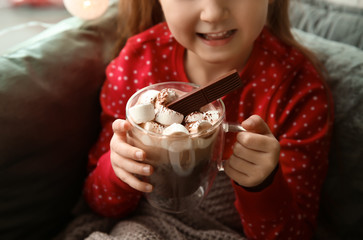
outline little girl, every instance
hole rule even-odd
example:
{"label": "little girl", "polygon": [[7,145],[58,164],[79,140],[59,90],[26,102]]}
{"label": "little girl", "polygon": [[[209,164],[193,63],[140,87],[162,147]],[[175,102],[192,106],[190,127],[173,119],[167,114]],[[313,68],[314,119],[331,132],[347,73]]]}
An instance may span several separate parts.
{"label": "little girl", "polygon": [[[103,110],[101,118],[103,128],[98,141],[89,154],[89,175],[84,186],[85,198],[91,208],[101,215],[123,219],[130,219],[131,213],[140,206],[142,192],[152,192],[152,186],[136,178],[134,174],[147,176],[153,174],[153,168],[143,162],[147,156],[144,151],[125,143],[126,133],[132,126],[125,120],[125,107],[127,101],[134,92],[148,85],[166,81],[176,81],[191,82],[202,86],[231,70],[238,69],[244,87],[222,98],[226,106],[226,121],[231,122],[240,122],[247,131],[227,136],[225,143],[225,174],[230,178],[225,189],[231,189],[230,194],[234,198],[228,204],[235,202],[233,210],[238,214],[237,224],[242,227],[237,236],[253,239],[308,239],[312,237],[319,207],[319,194],[326,174],[331,130],[333,120],[332,101],[314,57],[311,53],[296,42],[291,33],[288,18],[288,0],[120,0],[121,46],[127,41],[120,53],[107,67],[107,78],[100,97]],[[223,222],[218,211],[208,217]],[[205,227],[190,223],[195,230],[206,231]],[[176,228],[179,234],[186,234],[186,228]]]}

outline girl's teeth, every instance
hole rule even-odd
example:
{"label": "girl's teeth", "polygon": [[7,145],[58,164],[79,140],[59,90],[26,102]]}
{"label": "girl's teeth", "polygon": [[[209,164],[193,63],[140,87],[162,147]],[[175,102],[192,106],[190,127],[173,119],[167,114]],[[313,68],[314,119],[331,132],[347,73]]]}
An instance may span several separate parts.
{"label": "girl's teeth", "polygon": [[232,32],[233,31],[226,31],[224,32],[217,33],[203,34],[203,35],[205,39],[210,40],[217,40],[226,38],[230,36]]}

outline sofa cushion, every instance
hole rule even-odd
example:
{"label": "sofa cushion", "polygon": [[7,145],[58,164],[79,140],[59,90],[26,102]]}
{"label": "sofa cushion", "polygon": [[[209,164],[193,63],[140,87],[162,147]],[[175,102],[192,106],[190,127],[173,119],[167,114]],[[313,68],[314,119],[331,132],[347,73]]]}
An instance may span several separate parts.
{"label": "sofa cushion", "polygon": [[319,226],[317,234],[317,239],[363,239],[363,161],[363,150],[362,146],[363,132],[363,51],[351,46],[344,44],[327,40],[295,29],[294,33],[301,42],[316,53],[320,60],[324,65],[329,75],[327,82],[331,89],[334,98],[335,114],[334,129],[328,174],[327,179],[323,188],[321,206],[319,218]]}
{"label": "sofa cushion", "polygon": [[336,4],[322,0],[292,0],[290,6],[290,19],[293,27],[300,29],[306,32],[310,32],[327,39],[345,43],[355,46],[363,50],[363,8],[355,8],[351,6]]}
{"label": "sofa cushion", "polygon": [[88,150],[98,135],[100,110],[98,96],[104,77],[105,67],[111,59],[112,46],[115,41],[117,8],[112,7],[102,18],[84,23],[75,18],[67,19],[33,39],[26,42],[17,50],[0,57],[0,207],[0,239],[48,239],[62,228],[71,215],[72,208],[80,197],[82,184],[85,175]]}

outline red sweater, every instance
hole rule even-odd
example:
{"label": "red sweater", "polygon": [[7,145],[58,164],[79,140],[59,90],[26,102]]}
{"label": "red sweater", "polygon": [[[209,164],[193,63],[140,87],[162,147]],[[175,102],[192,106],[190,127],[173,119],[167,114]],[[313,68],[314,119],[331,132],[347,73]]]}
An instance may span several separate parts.
{"label": "red sweater", "polygon": [[[226,118],[228,122],[241,122],[253,114],[257,114],[264,119],[281,145],[279,168],[271,185],[258,192],[250,192],[232,182],[236,196],[235,207],[239,212],[245,235],[252,239],[308,239],[313,231],[318,211],[320,190],[327,171],[330,133],[333,119],[331,97],[323,81],[313,66],[299,51],[284,44],[265,28],[255,42],[252,54],[241,75],[245,87],[224,97],[223,101],[227,107]],[[117,178],[110,164],[109,143],[113,134],[111,126],[113,121],[118,118],[125,119],[125,108],[127,101],[135,91],[151,84],[168,81],[188,81],[184,68],[183,56],[186,50],[177,43],[169,31],[166,24],[162,23],[142,33],[130,38],[118,57],[111,62],[107,68],[107,78],[103,86],[100,98],[103,111],[101,118],[103,128],[99,138],[89,155],[89,174],[84,187],[86,200],[94,211],[106,216],[123,217],[136,208],[141,194]],[[226,139],[224,158],[226,159],[230,156],[236,135],[229,135]]]}

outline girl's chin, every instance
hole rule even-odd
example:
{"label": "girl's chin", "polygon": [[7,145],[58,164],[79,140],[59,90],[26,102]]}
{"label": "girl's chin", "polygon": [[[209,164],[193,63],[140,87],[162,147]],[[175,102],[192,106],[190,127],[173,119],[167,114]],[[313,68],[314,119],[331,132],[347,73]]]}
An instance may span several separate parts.
{"label": "girl's chin", "polygon": [[223,53],[224,54],[218,54],[214,52],[211,53],[199,55],[201,60],[211,64],[218,64],[227,65],[231,64],[236,57],[235,55]]}

